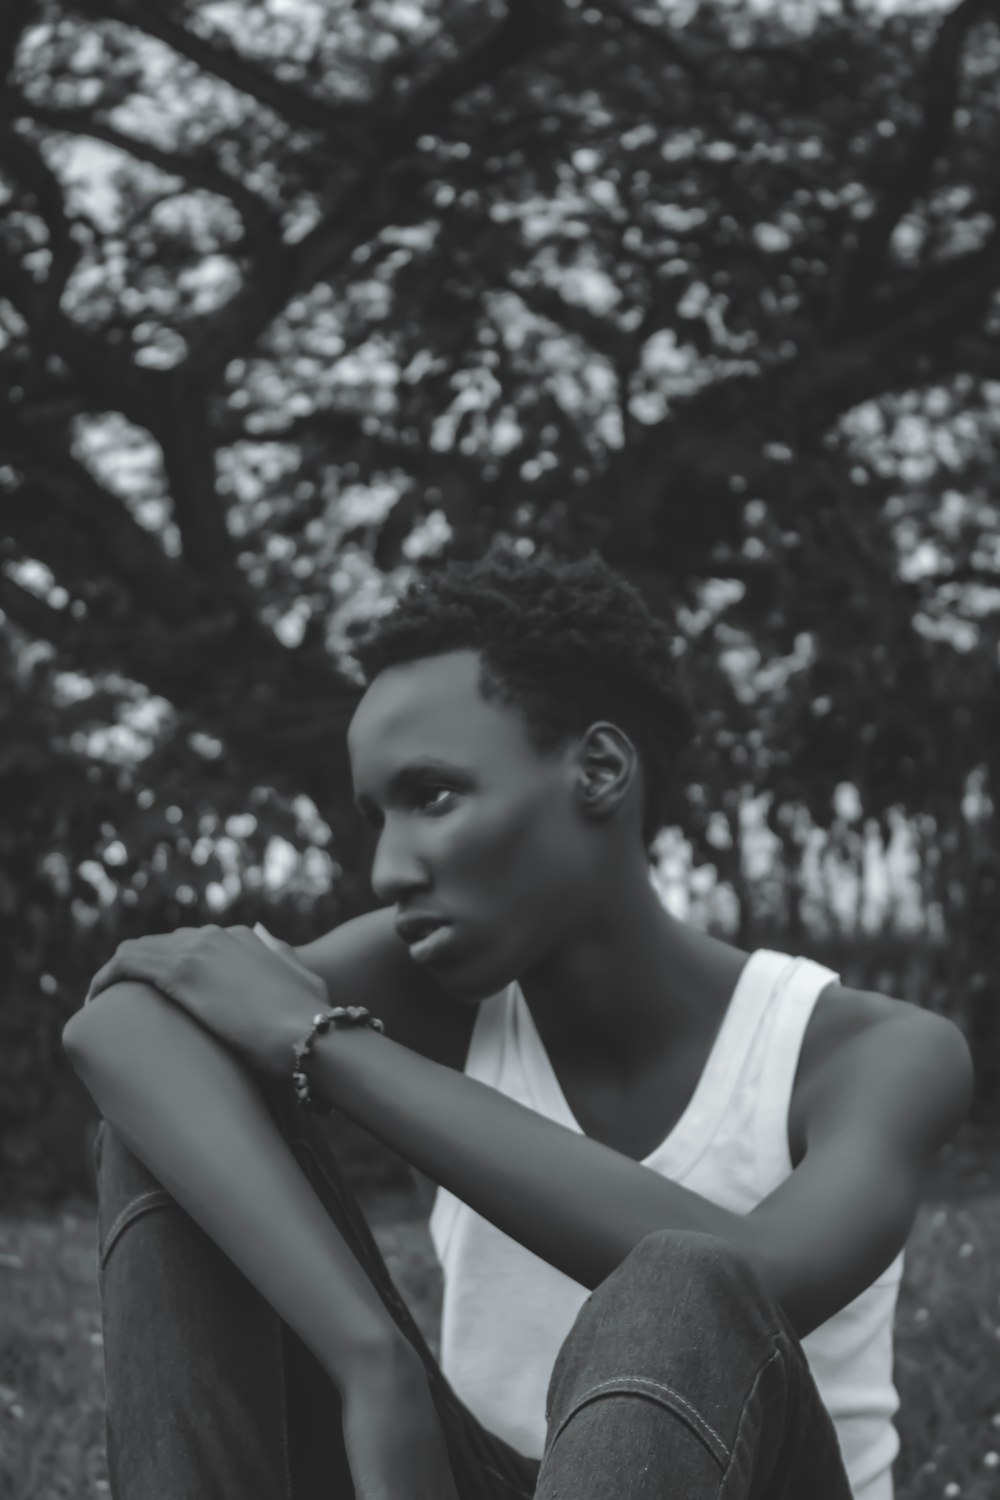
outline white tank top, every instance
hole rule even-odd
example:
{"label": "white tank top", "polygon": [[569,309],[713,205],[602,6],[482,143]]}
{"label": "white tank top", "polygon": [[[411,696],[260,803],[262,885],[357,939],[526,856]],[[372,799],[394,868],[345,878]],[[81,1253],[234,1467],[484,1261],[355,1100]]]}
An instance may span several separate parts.
{"label": "white tank top", "polygon": [[[840,976],[814,962],[763,949],[751,954],[740,976],[694,1094],[679,1121],[642,1164],[733,1212],[747,1213],[792,1173],[786,1122],[803,1034],[818,995]],[[444,1276],[440,1365],[453,1388],[482,1424],[529,1458],[541,1459],[545,1440],[545,1398],[556,1355],[590,1291],[506,1235],[448,1191],[438,1187],[428,1226]],[[893,1500],[892,1464],[900,1443],[892,1419],[900,1403],[893,1381],[893,1324],[904,1255],[903,1251],[864,1292],[801,1341],[820,1394],[834,1421],[854,1500]],[[519,985],[515,982],[479,1006],[464,1072],[582,1135],[562,1092]]]}

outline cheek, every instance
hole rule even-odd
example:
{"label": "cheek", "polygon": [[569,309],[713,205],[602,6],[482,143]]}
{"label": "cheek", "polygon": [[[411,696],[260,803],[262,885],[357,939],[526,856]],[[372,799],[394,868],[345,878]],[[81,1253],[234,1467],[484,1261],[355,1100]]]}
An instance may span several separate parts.
{"label": "cheek", "polygon": [[545,893],[564,882],[570,843],[567,830],[561,825],[560,810],[551,797],[544,799],[535,796],[480,809],[482,815],[469,821],[464,830],[455,829],[454,856],[470,884],[493,893],[506,907],[529,911],[545,900]]}

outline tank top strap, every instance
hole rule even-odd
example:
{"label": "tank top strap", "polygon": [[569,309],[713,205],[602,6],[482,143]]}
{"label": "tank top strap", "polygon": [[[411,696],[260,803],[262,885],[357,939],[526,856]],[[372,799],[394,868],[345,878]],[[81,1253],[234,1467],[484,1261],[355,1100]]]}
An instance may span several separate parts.
{"label": "tank top strap", "polygon": [[514,985],[512,984],[478,1004],[463,1071],[468,1076],[497,1088],[502,1072],[507,1039],[511,1025],[511,1012]]}
{"label": "tank top strap", "polygon": [[788,958],[765,949],[752,950],[738,978],[692,1096],[673,1130],[645,1163],[679,1182],[695,1169],[710,1148],[727,1115],[731,1115],[746,1086],[745,1080],[756,1038],[765,1023],[774,990]]}
{"label": "tank top strap", "polygon": [[755,1118],[755,1155],[760,1193],[765,1196],[790,1174],[792,1167],[788,1138],[788,1118],[803,1039],[815,1005],[821,994],[830,984],[840,982],[838,973],[808,958],[800,957],[788,960],[775,991],[757,1079]]}
{"label": "tank top strap", "polygon": [[[468,1076],[496,1088],[500,1088],[511,1025],[510,1017],[514,987],[510,985],[479,1004],[471,1033],[463,1071]],[[429,1232],[440,1264],[443,1268],[447,1267],[451,1237],[463,1203],[457,1197],[439,1185],[434,1197],[428,1223]]]}

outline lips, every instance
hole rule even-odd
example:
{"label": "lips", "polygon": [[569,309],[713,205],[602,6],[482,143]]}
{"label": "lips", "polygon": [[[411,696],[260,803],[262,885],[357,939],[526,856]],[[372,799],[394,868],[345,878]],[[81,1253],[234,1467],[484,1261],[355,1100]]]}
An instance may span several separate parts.
{"label": "lips", "polygon": [[447,919],[428,913],[411,913],[399,919],[396,924],[397,934],[410,946],[417,944],[439,929],[450,925]]}
{"label": "lips", "polygon": [[426,936],[410,943],[409,952],[411,960],[417,963],[433,964],[451,952],[454,945],[455,928],[449,923],[442,923],[432,927]]}

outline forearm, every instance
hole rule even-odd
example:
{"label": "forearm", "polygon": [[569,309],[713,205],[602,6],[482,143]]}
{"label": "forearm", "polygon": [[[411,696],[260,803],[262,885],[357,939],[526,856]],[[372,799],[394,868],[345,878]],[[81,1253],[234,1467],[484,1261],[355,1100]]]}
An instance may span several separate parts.
{"label": "forearm", "polygon": [[111,986],[71,1021],[64,1034],[66,1053],[106,1120],[186,1211],[204,1229],[314,1353],[341,1391],[364,1362],[405,1355],[403,1336],[320,1201],[266,1107],[252,1073],[203,1027],[149,985],[127,981]]}
{"label": "forearm", "polygon": [[666,1227],[715,1234],[741,1249],[768,1283],[773,1278],[757,1221],[735,1214],[596,1141],[552,1121],[485,1084],[428,1059],[367,1028],[329,1032],[318,1040],[308,1069],[316,1095],[334,1101],[340,1109],[516,1241],[582,1285],[594,1289],[647,1234]]}

